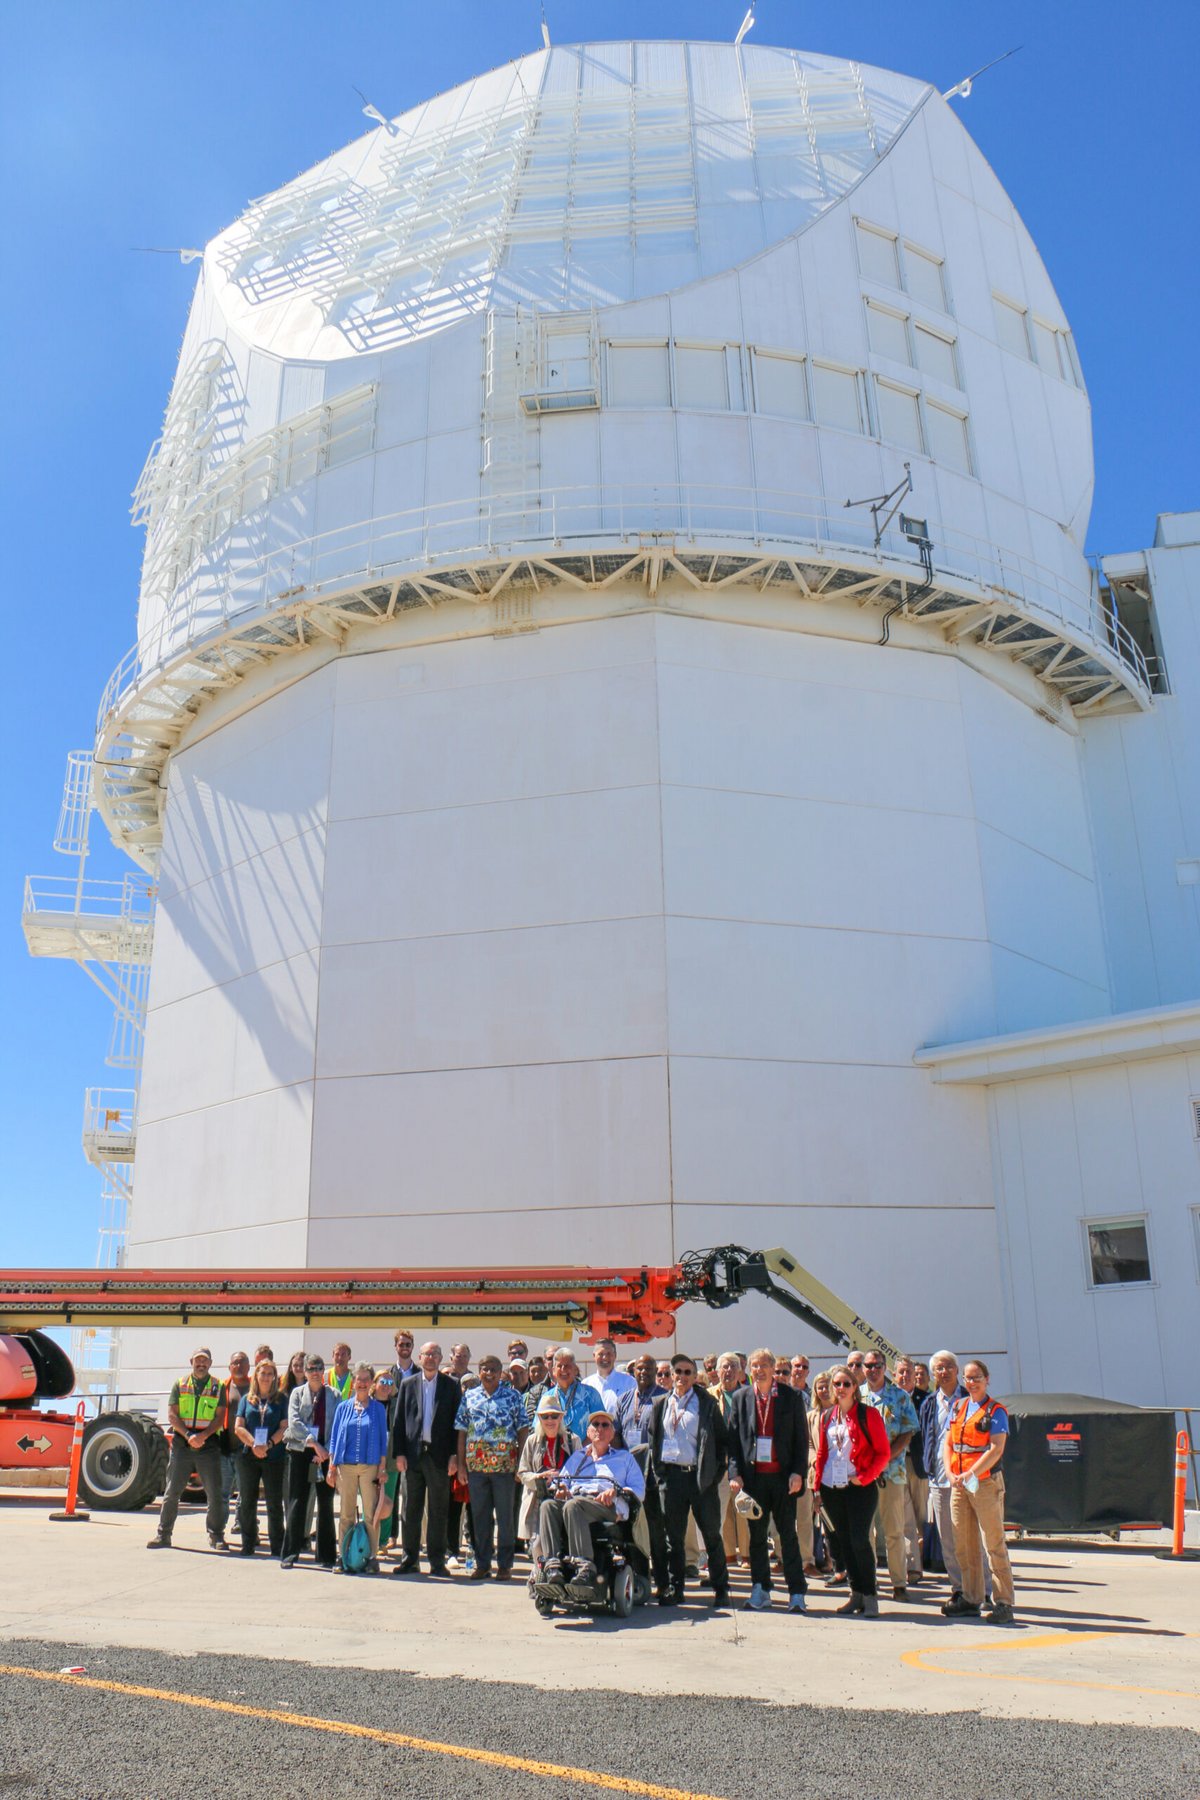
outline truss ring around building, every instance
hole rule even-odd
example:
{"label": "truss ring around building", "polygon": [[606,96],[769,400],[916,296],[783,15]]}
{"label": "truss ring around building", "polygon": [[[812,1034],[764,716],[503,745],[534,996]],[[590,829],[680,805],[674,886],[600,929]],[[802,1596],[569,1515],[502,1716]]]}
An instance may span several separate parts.
{"label": "truss ring around building", "polygon": [[290,654],[343,643],[348,634],[424,611],[431,621],[404,642],[511,633],[649,607],[750,620],[746,601],[764,596],[775,628],[812,629],[812,613],[786,603],[877,609],[889,625],[897,618],[926,626],[945,643],[974,645],[1029,669],[1058,701],[1079,713],[1150,704],[1150,682],[1140,647],[1088,592],[1067,586],[1049,570],[958,533],[933,547],[930,575],[915,544],[889,528],[879,540],[808,498],[706,488],[702,490],[553,490],[378,519],[236,560],[222,546],[181,584],[158,632],[129,651],[109,680],[100,706],[96,746],[96,800],[115,841],[145,868],[154,869],[161,838],[161,782],[168,760],[206,701]]}

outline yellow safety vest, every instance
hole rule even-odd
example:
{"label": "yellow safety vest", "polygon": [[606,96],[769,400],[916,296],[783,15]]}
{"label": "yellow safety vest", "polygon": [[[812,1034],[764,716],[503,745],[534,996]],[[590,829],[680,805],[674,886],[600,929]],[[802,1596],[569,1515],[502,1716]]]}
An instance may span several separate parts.
{"label": "yellow safety vest", "polygon": [[335,1371],[332,1367],[326,1371],[326,1383],[337,1395],[340,1400],[346,1399],[353,1390],[354,1378],[352,1371],[348,1368],[345,1375],[340,1382]]}
{"label": "yellow safety vest", "polygon": [[[189,1435],[214,1423],[222,1398],[222,1386],[211,1375],[205,1377],[202,1384],[197,1385],[194,1376],[190,1375],[180,1383],[179,1416]],[[183,1408],[185,1396],[191,1401],[190,1413]]]}

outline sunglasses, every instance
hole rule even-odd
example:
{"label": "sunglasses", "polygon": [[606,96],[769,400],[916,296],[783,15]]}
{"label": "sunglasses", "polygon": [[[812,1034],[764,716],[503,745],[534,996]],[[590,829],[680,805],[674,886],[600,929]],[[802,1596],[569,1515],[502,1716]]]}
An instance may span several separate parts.
{"label": "sunglasses", "polygon": [[870,1371],[883,1369],[885,1366],[882,1362],[876,1361],[866,1362],[862,1365],[866,1370]]}
{"label": "sunglasses", "polygon": [[851,1389],[855,1385],[852,1381],[840,1380],[832,1383],[832,1386],[836,1389]]}

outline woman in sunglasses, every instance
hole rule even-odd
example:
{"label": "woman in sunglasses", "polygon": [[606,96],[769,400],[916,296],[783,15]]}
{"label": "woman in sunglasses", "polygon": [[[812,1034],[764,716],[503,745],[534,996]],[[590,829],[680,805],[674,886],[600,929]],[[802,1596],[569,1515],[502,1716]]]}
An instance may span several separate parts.
{"label": "woman in sunglasses", "polygon": [[877,1496],[876,1482],[888,1466],[890,1451],[886,1427],[878,1411],[861,1403],[858,1384],[850,1369],[842,1365],[829,1372],[834,1405],[821,1418],[820,1437],[813,1475],[832,1534],[834,1561],[848,1572],[851,1590],[849,1600],[836,1610],[839,1614],[878,1617],[875,1564],[870,1532]]}

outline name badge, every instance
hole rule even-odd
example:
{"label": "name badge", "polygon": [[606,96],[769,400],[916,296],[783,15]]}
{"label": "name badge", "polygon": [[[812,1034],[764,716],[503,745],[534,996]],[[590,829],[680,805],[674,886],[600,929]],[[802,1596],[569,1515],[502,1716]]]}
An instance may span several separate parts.
{"label": "name badge", "polygon": [[254,1441],[256,1447],[262,1447],[267,1445],[268,1441],[269,1433],[267,1428],[263,1427],[254,1429]]}
{"label": "name badge", "polygon": [[767,1463],[773,1460],[773,1438],[769,1436],[759,1435],[756,1439],[755,1461],[759,1463]]}

